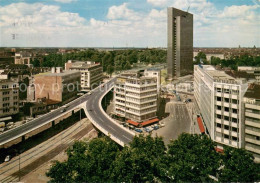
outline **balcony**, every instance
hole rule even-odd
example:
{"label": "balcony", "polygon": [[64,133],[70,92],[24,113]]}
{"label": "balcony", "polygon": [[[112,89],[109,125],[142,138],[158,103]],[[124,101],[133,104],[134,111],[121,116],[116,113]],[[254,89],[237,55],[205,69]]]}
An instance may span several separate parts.
{"label": "balcony", "polygon": [[224,134],[229,135],[229,130],[224,129]]}
{"label": "balcony", "polygon": [[255,105],[246,103],[245,106],[245,108],[248,108],[258,110],[260,111],[260,106],[259,105]]}
{"label": "balcony", "polygon": [[245,148],[246,150],[260,154],[260,149],[257,149],[246,145]]}
{"label": "balcony", "polygon": [[218,123],[221,123],[221,119],[216,118],[216,122]]}
{"label": "balcony", "polygon": [[216,101],[216,103],[218,106],[222,106],[222,102],[220,101]]}
{"label": "balcony", "polygon": [[225,120],[224,119],[224,124],[229,126],[229,121]]}
{"label": "balcony", "polygon": [[216,92],[215,96],[222,97],[222,93],[218,92]]}
{"label": "balcony", "polygon": [[216,114],[222,115],[221,110],[216,110]]}
{"label": "balcony", "polygon": [[240,105],[236,104],[232,104],[232,108],[237,109],[238,109],[238,106]]}
{"label": "balcony", "polygon": [[257,114],[249,112],[245,112],[245,116],[254,118],[259,119],[260,119],[260,114]]}
{"label": "balcony", "polygon": [[233,131],[231,133],[232,136],[237,137],[238,135],[238,133]]}
{"label": "balcony", "polygon": [[221,129],[222,131],[222,129],[217,127],[216,130],[218,132],[222,133]]}
{"label": "balcony", "polygon": [[258,140],[251,138],[247,138],[246,136],[245,141],[248,142],[249,142],[260,146],[260,140]]}
{"label": "balcony", "polygon": [[250,134],[255,136],[259,136],[259,134],[260,132],[250,130],[246,128],[245,131],[246,134]]}
{"label": "balcony", "polygon": [[230,107],[230,104],[226,102],[224,102],[224,106],[226,107]]}
{"label": "balcony", "polygon": [[238,100],[238,95],[232,95],[232,99],[234,99]]}
{"label": "balcony", "polygon": [[251,121],[247,119],[246,118],[245,123],[248,127],[249,126],[256,127],[256,128],[260,128],[260,121],[256,122]]}

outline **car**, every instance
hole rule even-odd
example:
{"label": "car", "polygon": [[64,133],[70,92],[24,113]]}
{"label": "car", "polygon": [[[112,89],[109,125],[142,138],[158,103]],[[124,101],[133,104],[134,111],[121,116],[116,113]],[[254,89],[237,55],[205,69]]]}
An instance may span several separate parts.
{"label": "car", "polygon": [[159,128],[159,126],[154,126],[154,130],[160,129]]}
{"label": "car", "polygon": [[136,128],[135,131],[140,133],[144,132],[140,129]]}
{"label": "car", "polygon": [[66,111],[66,108],[63,108],[59,111],[62,113]]}
{"label": "car", "polygon": [[10,155],[7,155],[5,159],[5,163],[6,162],[10,161],[11,157]]}

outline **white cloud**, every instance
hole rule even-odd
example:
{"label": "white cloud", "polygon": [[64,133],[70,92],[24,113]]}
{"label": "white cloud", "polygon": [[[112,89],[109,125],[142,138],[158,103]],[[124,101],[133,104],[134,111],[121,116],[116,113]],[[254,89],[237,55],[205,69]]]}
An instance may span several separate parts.
{"label": "white cloud", "polygon": [[108,19],[130,19],[135,20],[139,18],[139,16],[137,12],[135,12],[127,7],[127,3],[123,3],[122,5],[117,6],[113,6],[109,8],[107,16]]}
{"label": "white cloud", "polygon": [[147,2],[155,6],[162,7],[166,6],[168,2],[168,0],[147,0]]}
{"label": "white cloud", "polygon": [[[62,46],[89,47],[94,46],[98,47],[102,46],[106,47],[119,46],[160,47],[166,47],[167,43],[167,8],[154,8],[149,11],[138,12],[130,8],[130,4],[124,3],[118,6],[111,6],[106,16],[107,20],[100,20],[93,18],[86,20],[78,14],[62,11],[59,6],[47,5],[40,3],[29,4],[25,3],[15,3],[5,6],[0,6],[0,46]],[[168,5],[176,7],[186,11],[190,4],[190,12],[194,14],[194,46],[232,46],[241,45],[245,46],[260,45],[259,28],[260,26],[259,5],[249,6],[234,6],[226,7],[221,10],[216,9],[214,5],[206,0],[167,0]],[[12,34],[18,34],[17,39],[12,40]]]}
{"label": "white cloud", "polygon": [[78,0],[54,0],[54,1],[63,3],[67,3],[76,2]]}

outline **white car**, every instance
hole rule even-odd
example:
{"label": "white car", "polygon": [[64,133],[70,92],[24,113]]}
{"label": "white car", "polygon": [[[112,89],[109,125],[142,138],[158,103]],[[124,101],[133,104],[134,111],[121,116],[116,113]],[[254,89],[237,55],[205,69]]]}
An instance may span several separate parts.
{"label": "white car", "polygon": [[5,159],[5,163],[6,162],[10,161],[10,155],[7,155]]}

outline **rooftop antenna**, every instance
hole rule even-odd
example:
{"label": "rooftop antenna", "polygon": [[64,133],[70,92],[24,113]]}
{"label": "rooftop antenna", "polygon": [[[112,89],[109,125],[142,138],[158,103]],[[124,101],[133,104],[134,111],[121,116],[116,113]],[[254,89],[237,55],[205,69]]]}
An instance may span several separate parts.
{"label": "rooftop antenna", "polygon": [[190,4],[187,10],[185,15],[182,16],[186,18],[188,16],[188,12],[190,8]]}

